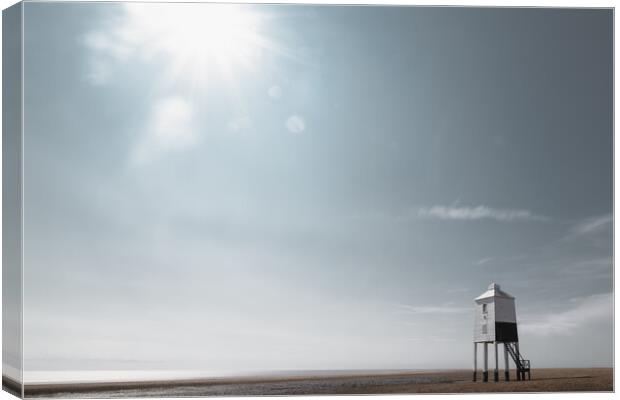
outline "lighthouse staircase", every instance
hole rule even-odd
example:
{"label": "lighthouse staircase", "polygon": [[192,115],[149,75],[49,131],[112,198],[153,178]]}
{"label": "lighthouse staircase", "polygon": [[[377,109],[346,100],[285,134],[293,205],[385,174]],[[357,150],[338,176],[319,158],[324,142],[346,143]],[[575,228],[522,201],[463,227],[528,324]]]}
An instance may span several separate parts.
{"label": "lighthouse staircase", "polygon": [[531,381],[530,364],[530,360],[524,358],[519,351],[516,343],[506,343],[508,352],[515,363],[517,371],[517,380],[524,380],[527,373],[527,379]]}

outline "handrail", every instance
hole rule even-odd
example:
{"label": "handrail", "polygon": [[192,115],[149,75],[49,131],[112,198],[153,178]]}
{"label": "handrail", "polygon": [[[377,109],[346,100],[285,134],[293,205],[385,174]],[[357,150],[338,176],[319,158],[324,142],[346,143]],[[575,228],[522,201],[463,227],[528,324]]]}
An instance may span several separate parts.
{"label": "handrail", "polygon": [[517,367],[517,369],[522,371],[530,369],[530,360],[525,359],[520,352],[517,352],[516,347],[513,343],[507,343],[507,348]]}

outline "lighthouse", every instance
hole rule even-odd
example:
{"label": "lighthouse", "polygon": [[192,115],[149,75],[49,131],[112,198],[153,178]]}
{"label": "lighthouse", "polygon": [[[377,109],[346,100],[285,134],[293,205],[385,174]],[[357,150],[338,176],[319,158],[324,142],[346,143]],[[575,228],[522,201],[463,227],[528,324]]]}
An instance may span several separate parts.
{"label": "lighthouse", "polygon": [[495,382],[499,381],[499,370],[498,345],[503,344],[505,380],[509,382],[510,376],[509,355],[515,364],[517,373],[517,380],[524,380],[526,375],[530,380],[530,360],[525,360],[520,352],[519,345],[515,303],[515,298],[501,289],[499,284],[491,283],[486,291],[475,299],[474,344],[474,363],[473,380],[477,381],[477,368],[478,344],[482,344],[483,350],[483,381],[488,382],[488,345],[493,346],[495,367],[493,378]]}

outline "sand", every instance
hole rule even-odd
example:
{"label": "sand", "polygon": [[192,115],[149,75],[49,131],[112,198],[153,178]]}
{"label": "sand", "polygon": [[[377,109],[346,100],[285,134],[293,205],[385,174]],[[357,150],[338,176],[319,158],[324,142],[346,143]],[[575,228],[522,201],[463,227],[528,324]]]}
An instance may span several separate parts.
{"label": "sand", "polygon": [[[503,371],[500,371],[500,382],[471,382],[472,374],[469,370],[422,372],[405,372],[367,375],[361,374],[318,376],[259,377],[140,382],[44,385],[26,385],[26,397],[78,397],[82,398],[113,397],[233,396],[288,395],[371,394],[455,393],[498,392],[547,392],[572,391],[576,392],[613,391],[613,368],[575,368],[571,369],[532,369],[532,381],[503,381]],[[511,370],[511,379],[515,379],[515,372]]]}
{"label": "sand", "polygon": [[[511,371],[510,382],[504,382],[503,371],[500,371],[500,382],[472,382],[472,375],[471,371],[455,373],[448,375],[454,380],[448,383],[436,383],[412,385],[406,385],[399,387],[391,387],[382,393],[464,393],[491,392],[587,392],[604,391],[609,392],[613,391],[613,368],[582,368],[578,369],[538,369],[532,370],[532,380],[516,381],[516,371]],[[477,379],[481,379],[480,373]]]}

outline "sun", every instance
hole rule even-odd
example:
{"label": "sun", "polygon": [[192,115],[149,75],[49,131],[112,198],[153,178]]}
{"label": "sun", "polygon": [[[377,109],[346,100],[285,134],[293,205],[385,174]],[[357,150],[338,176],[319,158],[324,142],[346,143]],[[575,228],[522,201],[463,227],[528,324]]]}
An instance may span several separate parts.
{"label": "sun", "polygon": [[127,19],[123,33],[125,40],[130,42],[147,58],[161,57],[165,61],[168,67],[166,72],[172,80],[188,79],[194,84],[203,85],[212,79],[232,79],[237,68],[254,68],[262,50],[271,46],[267,39],[259,33],[264,19],[247,5],[196,3],[126,3]]}

